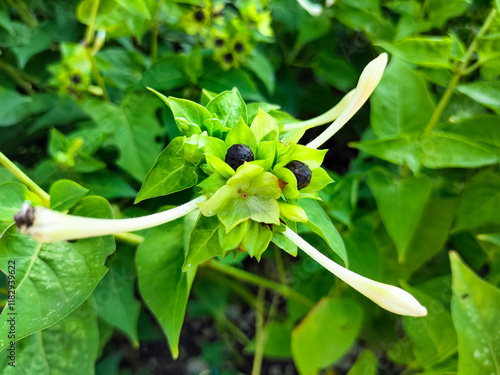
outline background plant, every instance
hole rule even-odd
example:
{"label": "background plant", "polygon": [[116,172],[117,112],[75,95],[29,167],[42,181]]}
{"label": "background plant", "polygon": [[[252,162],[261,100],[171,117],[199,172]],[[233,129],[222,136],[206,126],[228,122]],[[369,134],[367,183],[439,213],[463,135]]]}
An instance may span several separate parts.
{"label": "background plant", "polygon": [[[336,1],[334,5],[292,1],[216,3],[90,0],[84,1],[10,1],[0,6],[1,151],[30,177],[0,168],[0,233],[1,269],[7,273],[6,262],[14,249],[22,249],[27,263],[18,266],[18,278],[25,274],[26,306],[19,298],[19,328],[28,336],[18,342],[18,362],[24,366],[44,364],[44,373],[143,373],[197,373],[207,368],[224,373],[316,373],[319,369],[354,374],[475,374],[500,373],[498,322],[499,311],[500,179],[498,172],[500,73],[498,1]],[[236,262],[212,262],[199,267],[197,273],[181,273],[185,230],[194,224],[193,218],[144,232],[115,238],[103,237],[73,243],[63,242],[43,248],[17,234],[11,219],[26,198],[42,205],[50,197],[51,208],[97,217],[134,217],[156,212],[159,207],[188,201],[191,191],[132,204],[147,173],[166,144],[180,134],[169,109],[145,87],[173,96],[201,101],[202,92],[217,93],[237,87],[243,99],[272,112],[278,121],[285,111],[304,120],[325,112],[353,87],[364,65],[382,51],[390,52],[390,64],[370,103],[329,144],[325,164],[335,182],[322,191],[322,204],[344,241],[350,269],[373,279],[403,286],[428,307],[428,318],[400,318],[383,311],[306,258],[285,257],[269,248],[258,262],[240,256]],[[242,30],[245,57],[228,66],[213,44],[220,34],[233,45]],[[328,229],[299,225],[301,235],[334,259],[335,255],[317,234]],[[171,361],[163,334],[178,336],[187,302],[187,317],[180,335],[180,354],[176,362]],[[51,294],[36,295],[44,275],[51,275]],[[195,15],[200,10],[214,27],[198,28]],[[13,372],[2,352],[2,373]],[[59,304],[63,307],[49,325],[50,313]],[[320,130],[311,129],[304,138],[313,139]],[[2,155],[2,164],[13,167]],[[176,303],[178,314],[169,314]],[[266,27],[271,18],[273,31]]]}

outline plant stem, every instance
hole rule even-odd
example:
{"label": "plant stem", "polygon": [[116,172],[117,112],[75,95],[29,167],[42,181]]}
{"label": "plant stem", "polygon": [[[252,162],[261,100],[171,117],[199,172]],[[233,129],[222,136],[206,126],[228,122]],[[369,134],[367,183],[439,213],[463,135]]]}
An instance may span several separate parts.
{"label": "plant stem", "polygon": [[16,177],[34,193],[40,197],[46,207],[50,207],[50,196],[31,179],[20,169],[1,152],[0,153],[0,163],[3,165]]}
{"label": "plant stem", "polygon": [[423,135],[426,136],[430,135],[440,119],[444,110],[448,104],[452,96],[456,86],[462,77],[462,76],[466,74],[468,65],[476,49],[478,41],[486,32],[495,18],[497,10],[494,7],[490,12],[487,18],[469,46],[461,61],[457,63],[454,74],[444,93],[434,111],[429,122],[425,127]]}
{"label": "plant stem", "polygon": [[8,4],[16,11],[25,23],[29,26],[33,28],[37,26],[38,22],[35,16],[31,11],[27,5],[22,1],[16,0],[7,0]]}
{"label": "plant stem", "polygon": [[156,8],[155,18],[152,26],[151,35],[151,58],[153,63],[155,63],[158,59],[158,34],[160,19],[162,8],[163,8],[164,0],[159,0],[157,10]]}
{"label": "plant stem", "polygon": [[309,307],[313,307],[315,303],[303,295],[295,291],[286,285],[281,284],[265,278],[256,275],[216,260],[212,260],[203,264],[231,276],[239,280],[264,287],[276,291],[284,296],[295,300]]}
{"label": "plant stem", "polygon": [[23,80],[14,67],[0,59],[0,69],[1,69],[7,73],[11,78],[29,94],[33,96],[34,92],[30,83]]}
{"label": "plant stem", "polygon": [[108,102],[110,101],[105,85],[104,81],[98,69],[96,64],[94,55],[93,55],[90,47],[85,47],[86,50],[88,58],[91,64],[91,66],[92,72],[94,76],[99,87],[102,89],[103,93],[103,98]]}
{"label": "plant stem", "polygon": [[287,280],[284,266],[282,254],[281,249],[278,248],[274,246],[274,250],[276,263],[280,280],[281,283],[286,285],[287,284]]}
{"label": "plant stem", "polygon": [[252,375],[260,375],[262,366],[264,346],[266,339],[264,332],[264,306],[265,288],[261,286],[259,288],[257,300],[259,304],[255,310],[256,314],[256,345],[253,363],[252,370]]}
{"label": "plant stem", "polygon": [[93,6],[91,12],[89,23],[86,30],[85,37],[85,41],[88,46],[90,46],[92,42],[94,37],[95,27],[95,20],[97,16],[98,10],[100,4],[100,0],[94,0]]}
{"label": "plant stem", "polygon": [[116,233],[118,234],[114,234],[115,239],[119,241],[127,243],[131,245],[139,245],[144,241],[144,237],[133,233]]}

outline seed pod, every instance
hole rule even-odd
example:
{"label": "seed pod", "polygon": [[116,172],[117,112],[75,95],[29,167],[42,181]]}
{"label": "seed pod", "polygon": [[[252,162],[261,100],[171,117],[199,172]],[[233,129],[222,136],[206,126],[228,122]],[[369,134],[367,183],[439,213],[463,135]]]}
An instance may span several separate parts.
{"label": "seed pod", "polygon": [[310,184],[312,173],[309,167],[305,164],[297,160],[293,160],[284,167],[287,168],[295,175],[297,182],[297,188],[298,190],[302,189],[306,187]]}
{"label": "seed pod", "polygon": [[79,84],[81,81],[81,76],[77,74],[74,74],[71,78],[71,80],[74,82],[72,83]]}
{"label": "seed pod", "polygon": [[225,162],[235,170],[245,162],[249,162],[254,160],[254,155],[250,148],[246,145],[242,144],[236,144],[231,146],[228,150],[225,158]]}
{"label": "seed pod", "polygon": [[224,40],[221,38],[217,38],[215,41],[216,48],[217,47],[222,47],[224,44]]}
{"label": "seed pod", "polygon": [[224,55],[224,60],[228,63],[232,63],[234,60],[234,58],[232,54],[231,53],[227,53],[229,54]]}

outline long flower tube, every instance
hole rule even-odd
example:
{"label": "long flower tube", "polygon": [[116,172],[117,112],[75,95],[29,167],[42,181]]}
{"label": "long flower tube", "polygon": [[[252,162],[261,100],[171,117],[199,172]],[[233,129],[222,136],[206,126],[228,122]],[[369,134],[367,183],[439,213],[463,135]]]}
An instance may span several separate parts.
{"label": "long flower tube", "polygon": [[331,122],[337,119],[343,112],[346,108],[355,92],[355,88],[349,92],[349,93],[345,95],[339,103],[332,108],[326,112],[318,116],[308,120],[285,124],[283,128],[285,132],[290,130],[301,129],[305,130]]}
{"label": "long flower tube", "polygon": [[339,265],[324,255],[293,231],[287,227],[283,234],[308,255],[340,279],[383,308],[393,313],[401,315],[418,317],[427,315],[427,310],[412,295],[400,288],[375,281],[362,276]]}
{"label": "long flower tube", "polygon": [[306,146],[315,149],[322,145],[347,123],[368,99],[373,92],[380,81],[388,61],[388,57],[386,53],[383,53],[368,64],[363,71],[358,82],[358,84],[353,93],[348,94],[350,97],[342,112],[334,122],[321,134]]}
{"label": "long flower tube", "polygon": [[65,214],[42,207],[33,207],[26,203],[21,210],[15,217],[16,224],[20,233],[31,235],[37,242],[44,243],[50,243],[67,240],[72,240],[91,237],[115,234],[125,232],[131,232],[145,229],[167,223],[184,216],[198,208],[197,203],[201,203],[208,199],[204,196],[200,196],[180,206],[154,214],[136,218],[118,219],[104,219],[90,218]]}

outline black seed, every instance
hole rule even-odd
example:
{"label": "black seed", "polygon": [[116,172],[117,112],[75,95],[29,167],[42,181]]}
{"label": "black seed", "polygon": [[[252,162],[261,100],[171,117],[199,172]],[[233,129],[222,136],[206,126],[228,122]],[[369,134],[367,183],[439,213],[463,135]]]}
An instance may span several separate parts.
{"label": "black seed", "polygon": [[289,169],[295,175],[297,182],[297,188],[298,190],[302,189],[306,187],[310,184],[312,174],[310,168],[305,164],[299,161],[295,160],[287,164],[285,167]]}
{"label": "black seed", "polygon": [[228,63],[232,63],[234,59],[232,54],[230,53],[225,55],[224,56],[224,60]]}
{"label": "black seed", "polygon": [[72,76],[71,79],[75,84],[79,84],[81,82],[81,78],[80,75],[76,74]]}
{"label": "black seed", "polygon": [[202,21],[205,19],[205,16],[202,10],[199,10],[195,12],[194,16],[196,20],[201,22]]}
{"label": "black seed", "polygon": [[242,144],[235,144],[228,149],[225,159],[225,162],[229,165],[235,170],[245,162],[249,162],[254,160],[254,155],[250,148],[246,145]]}
{"label": "black seed", "polygon": [[222,47],[224,44],[224,40],[220,38],[217,38],[215,41],[215,45],[218,47]]}
{"label": "black seed", "polygon": [[242,43],[237,43],[235,46],[235,51],[239,53],[242,53],[244,49],[244,47]]}

